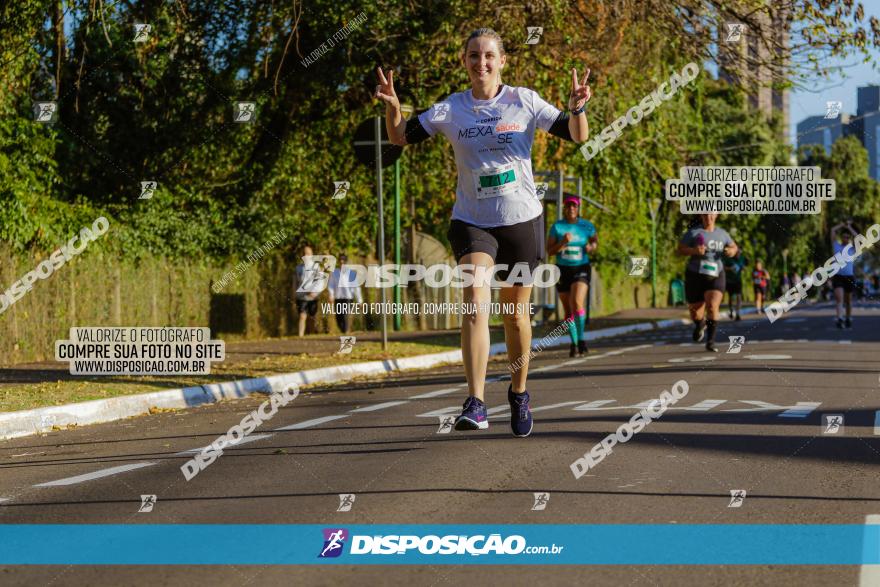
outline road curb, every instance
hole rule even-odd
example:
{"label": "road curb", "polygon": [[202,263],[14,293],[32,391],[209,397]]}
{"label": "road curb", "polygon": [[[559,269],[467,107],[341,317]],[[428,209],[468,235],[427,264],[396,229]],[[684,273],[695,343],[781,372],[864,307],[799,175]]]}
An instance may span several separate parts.
{"label": "road curb", "polygon": [[[245,397],[253,393],[270,393],[288,387],[347,381],[357,377],[380,375],[407,370],[425,369],[444,364],[462,362],[462,350],[456,350],[403,358],[335,366],[265,377],[139,394],[15,412],[0,413],[0,440],[22,437],[52,431],[54,427],[78,426],[108,422],[149,413],[151,409],[175,409],[192,407]],[[685,319],[673,319],[639,323],[587,332],[586,340],[596,340],[633,332],[659,329],[691,323]],[[567,344],[568,338],[564,333],[553,340],[545,342],[546,338],[531,341],[533,350]],[[502,342],[490,345],[490,356],[506,353],[506,345]]]}

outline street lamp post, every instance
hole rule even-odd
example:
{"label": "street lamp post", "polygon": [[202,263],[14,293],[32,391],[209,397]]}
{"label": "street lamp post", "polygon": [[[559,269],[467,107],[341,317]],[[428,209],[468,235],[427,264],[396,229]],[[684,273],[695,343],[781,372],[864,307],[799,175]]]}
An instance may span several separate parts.
{"label": "street lamp post", "polygon": [[652,308],[656,308],[656,275],[657,271],[656,252],[656,217],[662,202],[657,198],[653,198],[649,204],[649,212],[651,220],[651,302]]}

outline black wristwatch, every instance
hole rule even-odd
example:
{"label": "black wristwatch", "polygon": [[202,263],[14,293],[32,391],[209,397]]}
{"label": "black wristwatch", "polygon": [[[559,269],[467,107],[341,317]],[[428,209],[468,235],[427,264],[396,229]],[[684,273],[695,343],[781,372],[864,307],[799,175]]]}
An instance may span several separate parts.
{"label": "black wristwatch", "polygon": [[578,109],[573,110],[569,111],[574,115],[578,115],[584,112],[585,110],[585,104]]}

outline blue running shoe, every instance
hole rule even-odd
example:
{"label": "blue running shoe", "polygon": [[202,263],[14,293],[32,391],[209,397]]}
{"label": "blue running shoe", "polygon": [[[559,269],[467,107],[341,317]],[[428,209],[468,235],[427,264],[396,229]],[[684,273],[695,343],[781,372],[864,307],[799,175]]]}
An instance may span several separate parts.
{"label": "blue running shoe", "polygon": [[469,396],[464,403],[462,413],[455,419],[454,430],[466,430],[487,429],[489,426],[485,403],[473,396]]}
{"label": "blue running shoe", "polygon": [[529,405],[530,398],[528,392],[518,393],[513,393],[511,384],[508,390],[508,399],[511,411],[511,428],[515,436],[520,437],[526,437],[531,433],[533,426],[533,420]]}

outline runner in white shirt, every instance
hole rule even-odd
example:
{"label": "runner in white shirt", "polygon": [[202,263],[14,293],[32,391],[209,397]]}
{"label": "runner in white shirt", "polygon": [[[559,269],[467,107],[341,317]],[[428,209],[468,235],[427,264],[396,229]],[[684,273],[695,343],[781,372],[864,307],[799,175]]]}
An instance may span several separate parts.
{"label": "runner in white shirt", "polygon": [[[588,70],[580,82],[576,70],[571,70],[571,88],[568,101],[571,116],[552,106],[531,89],[504,85],[500,75],[507,61],[502,40],[493,29],[476,29],[465,41],[460,63],[466,68],[472,88],[451,95],[418,116],[404,121],[393,85],[393,72],[389,70],[387,78],[379,67],[376,97],[386,102],[386,124],[391,142],[400,146],[419,142],[441,133],[452,143],[457,167],[457,188],[448,237],[459,265],[473,265],[479,282],[479,270],[503,263],[519,278],[525,272],[513,266],[523,262],[532,271],[544,256],[543,206],[537,196],[531,166],[531,148],[537,128],[578,144],[588,139],[588,126],[584,108],[591,95]],[[464,316],[461,343],[469,394],[455,426],[458,430],[488,428],[488,422],[483,398],[489,346],[488,314],[481,312]],[[531,337],[530,316],[526,313],[503,314],[508,357],[512,365],[523,366],[514,370],[507,398],[511,407],[511,427],[515,436],[527,436],[533,428],[526,383]],[[531,281],[513,278],[500,292],[501,303],[527,306],[531,293]],[[464,303],[481,304],[490,302],[490,286],[477,284],[464,290]],[[510,278],[510,270],[496,273],[498,281]]]}
{"label": "runner in white shirt", "polygon": [[363,300],[360,286],[351,284],[356,283],[356,276],[354,270],[346,268],[346,274],[343,278],[341,267],[347,262],[347,255],[342,254],[337,258],[338,266],[331,274],[329,278],[328,293],[330,306],[333,310],[337,325],[343,334],[348,333],[350,326],[350,304],[354,303],[361,304]]}
{"label": "runner in white shirt", "polygon": [[[832,284],[836,305],[837,328],[852,328],[851,314],[852,306],[852,293],[855,289],[854,263],[851,259],[841,267],[837,274],[832,277]],[[850,221],[840,223],[831,228],[831,240],[832,252],[836,255],[848,248],[848,253],[853,254],[854,250],[851,237],[855,237],[857,233]],[[846,230],[840,233],[838,242],[838,233],[842,227]],[[842,316],[845,305],[845,323]]]}

